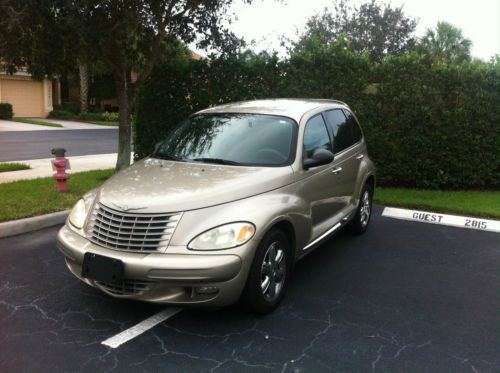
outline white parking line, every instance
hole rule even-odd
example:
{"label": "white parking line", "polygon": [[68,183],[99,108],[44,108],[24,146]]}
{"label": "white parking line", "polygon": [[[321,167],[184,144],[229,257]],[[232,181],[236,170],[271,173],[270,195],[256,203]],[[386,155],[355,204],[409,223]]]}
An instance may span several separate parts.
{"label": "white parking line", "polygon": [[154,315],[144,320],[132,327],[123,331],[116,335],[105,340],[101,344],[108,346],[112,348],[116,348],[152,328],[158,324],[168,319],[183,310],[182,308],[174,307],[169,307]]}
{"label": "white parking line", "polygon": [[500,232],[500,221],[478,218],[453,215],[444,214],[422,211],[396,208],[386,207],[383,211],[382,216],[406,220],[435,224],[445,225],[463,228],[495,232]]}

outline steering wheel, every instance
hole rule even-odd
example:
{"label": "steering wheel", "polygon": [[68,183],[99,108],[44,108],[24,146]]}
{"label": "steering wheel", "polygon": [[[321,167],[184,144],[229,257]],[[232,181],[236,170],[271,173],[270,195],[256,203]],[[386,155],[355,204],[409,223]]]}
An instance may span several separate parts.
{"label": "steering wheel", "polygon": [[[261,149],[256,152],[256,156],[259,157],[259,154],[262,154],[264,157],[265,158],[269,160],[275,160],[277,156],[281,161],[286,161],[288,158],[278,151],[274,149],[270,148],[263,148],[265,149]],[[266,157],[265,154],[271,155],[271,157]]]}

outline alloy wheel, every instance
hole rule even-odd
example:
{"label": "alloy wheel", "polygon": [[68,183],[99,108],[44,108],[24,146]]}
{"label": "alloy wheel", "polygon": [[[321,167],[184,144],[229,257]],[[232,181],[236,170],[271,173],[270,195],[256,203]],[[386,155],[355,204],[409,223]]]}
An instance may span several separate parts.
{"label": "alloy wheel", "polygon": [[368,190],[365,190],[365,191],[361,200],[360,217],[361,226],[366,227],[370,218],[371,210],[371,205],[370,194]]}
{"label": "alloy wheel", "polygon": [[276,241],[269,245],[263,260],[261,268],[261,290],[266,300],[272,302],[278,297],[283,288],[286,274],[286,252],[282,242]]}

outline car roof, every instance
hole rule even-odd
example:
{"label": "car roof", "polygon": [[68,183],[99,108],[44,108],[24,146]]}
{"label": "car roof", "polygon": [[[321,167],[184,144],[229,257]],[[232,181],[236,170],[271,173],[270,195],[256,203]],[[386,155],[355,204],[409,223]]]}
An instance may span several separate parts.
{"label": "car roof", "polygon": [[196,114],[207,113],[244,113],[263,114],[287,116],[299,122],[304,114],[321,106],[330,107],[349,108],[343,101],[320,99],[287,99],[281,98],[279,99],[271,99],[244,101],[220,105],[197,112]]}

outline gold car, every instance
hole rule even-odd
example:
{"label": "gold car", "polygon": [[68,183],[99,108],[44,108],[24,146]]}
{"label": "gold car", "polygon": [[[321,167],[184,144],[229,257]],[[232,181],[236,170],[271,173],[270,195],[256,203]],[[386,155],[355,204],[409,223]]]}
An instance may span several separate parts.
{"label": "gold car", "polygon": [[81,280],[112,296],[167,304],[225,306],[240,300],[255,312],[266,313],[276,308],[284,296],[294,264],[332,234],[345,226],[357,233],[364,233],[370,221],[372,198],[375,185],[374,167],[368,156],[364,137],[356,118],[345,103],[331,100],[314,100],[276,99],[242,102],[218,106],[195,113],[187,119],[164,141],[158,144],[153,154],[111,177],[101,187],[86,194],[74,207],[58,235],[58,247],[65,257],[69,270]]}

